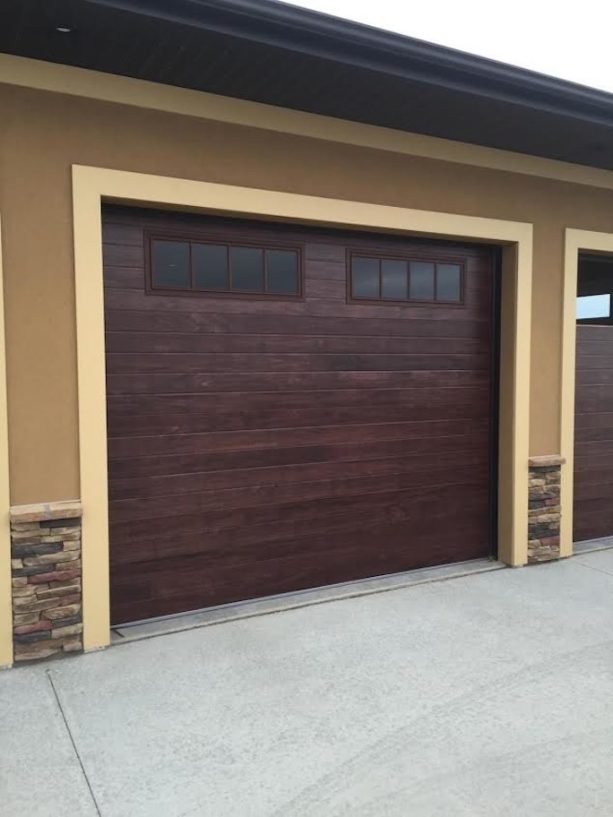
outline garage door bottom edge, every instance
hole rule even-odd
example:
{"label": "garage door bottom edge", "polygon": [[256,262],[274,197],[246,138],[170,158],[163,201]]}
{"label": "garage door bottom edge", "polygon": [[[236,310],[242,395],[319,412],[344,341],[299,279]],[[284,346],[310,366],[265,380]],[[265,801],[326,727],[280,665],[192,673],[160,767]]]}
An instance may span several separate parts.
{"label": "garage door bottom edge", "polygon": [[410,586],[456,578],[506,568],[504,564],[488,558],[482,558],[469,561],[418,569],[401,573],[375,577],[257,599],[252,599],[184,613],[114,626],[111,632],[111,644],[116,645],[202,627],[320,604],[406,588]]}

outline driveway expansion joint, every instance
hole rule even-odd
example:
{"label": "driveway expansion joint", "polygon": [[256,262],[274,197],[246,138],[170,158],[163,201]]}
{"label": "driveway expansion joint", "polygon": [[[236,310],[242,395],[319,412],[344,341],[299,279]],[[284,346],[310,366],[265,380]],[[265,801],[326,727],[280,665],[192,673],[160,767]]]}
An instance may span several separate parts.
{"label": "driveway expansion joint", "polygon": [[94,806],[99,817],[102,817],[102,813],[94,793],[93,789],[77,747],[74,737],[71,730],[57,689],[54,683],[51,670],[47,669],[45,673],[49,682],[68,736],[81,771],[88,789]]}

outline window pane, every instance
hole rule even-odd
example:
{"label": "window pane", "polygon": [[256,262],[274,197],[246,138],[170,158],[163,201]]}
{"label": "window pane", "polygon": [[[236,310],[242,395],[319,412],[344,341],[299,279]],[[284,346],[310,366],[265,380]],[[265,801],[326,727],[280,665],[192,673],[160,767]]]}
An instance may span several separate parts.
{"label": "window pane", "polygon": [[434,300],[434,264],[429,262],[422,262],[412,261],[410,265],[410,289],[409,296],[411,300]]}
{"label": "window pane", "polygon": [[437,287],[436,294],[437,300],[459,302],[461,299],[461,269],[459,265],[453,264],[437,264]]}
{"label": "window pane", "polygon": [[352,296],[358,298],[379,298],[379,263],[378,259],[358,257],[352,258]]}
{"label": "window pane", "polygon": [[230,247],[231,273],[231,290],[256,291],[263,291],[264,287],[263,268],[263,250],[246,247]]}
{"label": "window pane", "polygon": [[190,288],[189,252],[189,246],[188,242],[153,240],[151,249],[152,283],[155,287]]}
{"label": "window pane", "polygon": [[228,289],[227,246],[221,245],[192,244],[192,261],[194,272],[194,280],[196,288],[211,289]]}
{"label": "window pane", "polygon": [[274,293],[280,293],[297,294],[299,290],[298,261],[298,253],[294,251],[268,250],[266,253],[267,275],[267,292]]}
{"label": "window pane", "polygon": [[394,260],[382,260],[382,277],[381,286],[382,290],[381,294],[383,299],[402,300],[406,300],[408,296],[407,265],[406,261]]}
{"label": "window pane", "polygon": [[580,320],[603,318],[609,318],[611,311],[611,294],[601,294],[599,295],[579,296],[577,299],[577,312],[576,317]]}

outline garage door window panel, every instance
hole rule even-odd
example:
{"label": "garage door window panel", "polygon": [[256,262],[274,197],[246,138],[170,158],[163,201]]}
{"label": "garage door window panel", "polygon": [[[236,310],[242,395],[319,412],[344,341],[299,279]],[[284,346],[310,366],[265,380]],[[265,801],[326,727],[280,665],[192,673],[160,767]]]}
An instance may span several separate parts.
{"label": "garage door window panel", "polygon": [[351,290],[353,298],[370,299],[380,299],[380,263],[379,259],[355,256],[352,260],[351,273]]}
{"label": "garage door window panel", "polygon": [[148,279],[150,292],[182,292],[203,295],[207,293],[257,297],[300,297],[302,293],[302,249],[296,248],[261,246],[239,243],[216,243],[197,240],[151,237],[150,242]]}
{"label": "garage door window panel", "polygon": [[255,247],[230,247],[230,287],[232,291],[259,292],[264,291],[264,270],[263,251]]}
{"label": "garage door window panel", "polygon": [[462,298],[461,283],[461,266],[458,264],[437,264],[436,275],[436,300],[451,303],[460,302]]}
{"label": "garage door window panel", "polygon": [[383,299],[396,300],[407,300],[408,296],[408,266],[406,261],[385,259],[381,263],[381,295]]}
{"label": "garage door window panel", "polygon": [[229,287],[229,272],[228,249],[227,245],[194,244],[192,248],[192,261],[194,277],[194,284],[197,289],[227,291]]}
{"label": "garage door window panel", "polygon": [[299,260],[297,251],[285,250],[266,250],[266,291],[275,294],[297,294],[299,290]]}
{"label": "garage door window panel", "polygon": [[352,300],[390,303],[463,305],[463,285],[464,271],[463,264],[426,259],[407,259],[384,257],[369,257],[351,253],[348,264],[349,294]]}
{"label": "garage door window panel", "polygon": [[416,301],[430,301],[434,300],[435,288],[435,263],[415,261],[410,263],[410,287],[409,289],[410,299]]}
{"label": "garage door window panel", "polygon": [[151,273],[153,286],[157,288],[176,289],[189,289],[191,284],[190,261],[190,244],[185,242],[162,240],[153,240],[151,247]]}

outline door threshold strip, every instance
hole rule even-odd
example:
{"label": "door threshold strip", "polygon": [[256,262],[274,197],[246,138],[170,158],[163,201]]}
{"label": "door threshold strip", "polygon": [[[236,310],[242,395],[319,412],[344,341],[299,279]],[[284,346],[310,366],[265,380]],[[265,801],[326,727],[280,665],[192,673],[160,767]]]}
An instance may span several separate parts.
{"label": "door threshold strip", "polygon": [[581,541],[573,543],[573,555],[578,555],[598,551],[605,550],[613,548],[613,536],[612,536],[595,539]]}
{"label": "door threshold strip", "polygon": [[453,579],[506,568],[505,564],[489,559],[477,559],[472,561],[419,569],[397,574],[393,574],[251,600],[242,601],[195,611],[114,626],[111,631],[111,644],[117,645],[217,624],[332,602],[401,589],[422,584]]}

